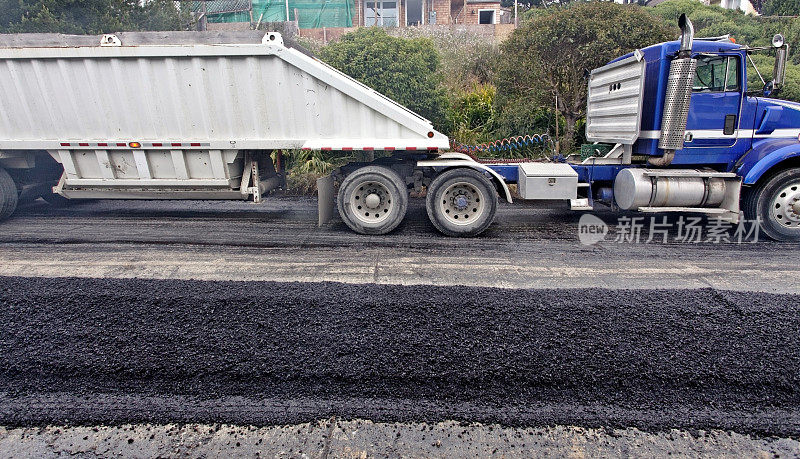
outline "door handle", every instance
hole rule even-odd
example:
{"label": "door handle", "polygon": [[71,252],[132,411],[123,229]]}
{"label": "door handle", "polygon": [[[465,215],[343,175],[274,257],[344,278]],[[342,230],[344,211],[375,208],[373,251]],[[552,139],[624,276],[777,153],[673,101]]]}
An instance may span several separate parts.
{"label": "door handle", "polygon": [[726,115],[724,125],[723,135],[733,135],[735,131],[736,123],[736,117],[735,113],[730,115]]}

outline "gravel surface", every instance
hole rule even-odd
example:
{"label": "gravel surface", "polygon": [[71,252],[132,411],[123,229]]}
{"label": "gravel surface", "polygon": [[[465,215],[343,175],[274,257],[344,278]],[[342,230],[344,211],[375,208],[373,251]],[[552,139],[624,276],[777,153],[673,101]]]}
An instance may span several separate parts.
{"label": "gravel surface", "polygon": [[433,423],[376,423],[364,420],[345,421],[333,419],[297,425],[261,427],[247,426],[190,424],[58,427],[0,429],[0,456],[45,458],[70,456],[87,457],[274,457],[342,457],[353,458],[376,457],[718,457],[792,457],[800,454],[800,442],[793,439],[760,438],[720,431],[699,431],[692,433],[675,429],[654,434],[634,429],[590,429],[575,427],[533,428],[508,428],[497,425],[463,424],[453,422]]}
{"label": "gravel surface", "polygon": [[517,426],[574,425],[589,427],[634,427],[647,430],[728,428],[745,434],[800,436],[800,354],[800,314],[798,296],[711,290],[505,289],[490,288],[304,283],[1,277],[0,282],[0,349],[0,425],[202,422],[264,425],[307,422],[332,416],[394,422],[457,420]]}

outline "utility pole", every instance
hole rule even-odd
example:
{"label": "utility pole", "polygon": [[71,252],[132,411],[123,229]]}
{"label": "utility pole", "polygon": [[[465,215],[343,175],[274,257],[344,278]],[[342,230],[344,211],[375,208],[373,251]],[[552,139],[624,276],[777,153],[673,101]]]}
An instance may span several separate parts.
{"label": "utility pole", "polygon": [[516,29],[518,26],[518,0],[514,0],[514,23]]}
{"label": "utility pole", "polygon": [[201,7],[201,14],[200,19],[198,22],[198,30],[202,31],[206,31],[207,29],[207,2],[206,0],[202,0]]}

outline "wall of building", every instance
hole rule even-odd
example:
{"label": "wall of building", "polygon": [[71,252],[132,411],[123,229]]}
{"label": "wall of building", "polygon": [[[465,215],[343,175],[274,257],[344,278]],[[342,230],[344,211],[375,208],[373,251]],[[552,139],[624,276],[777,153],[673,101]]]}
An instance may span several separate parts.
{"label": "wall of building", "polygon": [[[451,0],[423,0],[423,21],[427,26],[430,20],[430,11],[436,11],[436,23],[442,25],[448,25],[452,23],[451,16]],[[356,0],[356,10],[353,19],[353,26],[364,26],[364,11],[366,0]],[[405,26],[406,14],[406,0],[398,0],[399,6],[398,10],[400,27]]]}
{"label": "wall of building", "polygon": [[495,24],[500,24],[503,19],[500,14],[502,10],[499,2],[467,2],[466,6],[459,18],[459,24],[476,25],[480,24],[480,10],[485,10],[489,9],[495,11]]}
{"label": "wall of building", "polygon": [[[447,25],[451,24],[451,4],[450,0],[432,0],[432,3],[430,7],[429,11],[436,11],[436,24],[443,25]],[[426,25],[429,21],[429,14],[425,19]]]}

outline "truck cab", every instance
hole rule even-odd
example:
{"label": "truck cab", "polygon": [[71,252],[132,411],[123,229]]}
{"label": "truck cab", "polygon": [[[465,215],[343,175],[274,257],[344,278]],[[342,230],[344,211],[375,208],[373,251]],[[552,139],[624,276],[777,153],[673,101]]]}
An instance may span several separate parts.
{"label": "truck cab", "polygon": [[[627,54],[591,72],[587,110],[587,137],[591,141],[616,145],[616,153],[581,161],[566,159],[595,192],[588,197],[605,199],[625,210],[648,212],[684,211],[705,213],[736,223],[742,217],[759,222],[764,233],[776,240],[800,241],[800,104],[776,98],[783,84],[788,47],[779,34],[775,36],[771,47],[753,48],[737,44],[727,36],[695,40],[691,23],[683,14],[679,20],[682,31],[681,40],[653,45]],[[758,52],[775,53],[773,79],[755,88],[748,87],[748,72],[755,72],[763,80],[749,55]]]}

